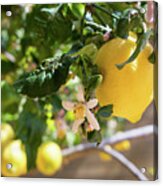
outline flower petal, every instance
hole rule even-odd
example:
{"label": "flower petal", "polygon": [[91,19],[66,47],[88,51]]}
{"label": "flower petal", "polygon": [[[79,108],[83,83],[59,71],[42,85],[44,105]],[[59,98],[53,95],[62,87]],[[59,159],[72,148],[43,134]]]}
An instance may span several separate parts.
{"label": "flower petal", "polygon": [[86,109],[86,116],[88,120],[88,122],[95,128],[93,129],[100,130],[100,127],[98,122],[93,113],[87,108]]}
{"label": "flower petal", "polygon": [[97,107],[98,101],[97,99],[92,99],[90,100],[86,103],[86,104],[89,109],[91,109],[95,107],[96,105]]}
{"label": "flower petal", "polygon": [[78,87],[78,92],[76,96],[78,101],[81,102],[85,102],[84,93],[83,87],[81,86]]}
{"label": "flower petal", "polygon": [[85,119],[83,118],[81,119],[75,120],[75,123],[74,121],[72,128],[72,130],[75,134],[78,130],[79,126],[83,123]]}
{"label": "flower petal", "polygon": [[75,103],[68,101],[62,101],[62,104],[63,108],[69,111],[73,110],[74,108]]}

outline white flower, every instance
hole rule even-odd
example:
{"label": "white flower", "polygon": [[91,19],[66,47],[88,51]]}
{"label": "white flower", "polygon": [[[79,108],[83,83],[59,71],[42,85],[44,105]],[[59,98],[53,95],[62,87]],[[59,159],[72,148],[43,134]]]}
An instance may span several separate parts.
{"label": "white flower", "polygon": [[62,102],[62,106],[68,111],[73,111],[75,115],[75,119],[77,119],[74,121],[72,129],[75,134],[77,132],[79,127],[85,120],[86,117],[89,123],[92,127],[92,128],[96,130],[100,130],[100,127],[98,122],[94,115],[91,111],[90,109],[94,108],[98,103],[97,99],[90,99],[87,103],[86,100],[84,98],[84,92],[82,86],[79,86],[78,91],[77,98],[78,102],[77,103],[68,101],[64,101]]}

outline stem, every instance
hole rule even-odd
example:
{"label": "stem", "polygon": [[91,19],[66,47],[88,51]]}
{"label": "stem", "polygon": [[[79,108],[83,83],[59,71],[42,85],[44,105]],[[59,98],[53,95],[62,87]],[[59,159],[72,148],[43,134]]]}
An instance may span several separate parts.
{"label": "stem", "polygon": [[100,10],[110,16],[116,19],[117,19],[121,18],[115,14],[110,12],[106,9],[101,6],[97,5],[98,4],[93,4],[93,8],[94,7]]}
{"label": "stem", "polygon": [[94,12],[94,16],[100,21],[102,25],[106,25],[102,17],[96,12]]}
{"label": "stem", "polygon": [[109,26],[105,27],[94,22],[87,21],[86,24],[86,26],[89,26],[101,31],[110,32],[112,30]]}
{"label": "stem", "polygon": [[81,29],[80,27],[81,40],[83,41],[83,35],[84,21],[86,13],[86,7],[84,13],[84,14],[81,20],[81,26],[80,24]]}

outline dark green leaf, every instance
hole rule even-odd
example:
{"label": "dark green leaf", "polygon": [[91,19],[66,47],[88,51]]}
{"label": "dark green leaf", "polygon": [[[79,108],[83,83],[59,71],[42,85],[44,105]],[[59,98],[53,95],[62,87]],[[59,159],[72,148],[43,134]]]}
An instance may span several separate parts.
{"label": "dark green leaf", "polygon": [[11,113],[13,114],[17,112],[18,107],[20,99],[20,97],[16,92],[12,85],[8,84],[9,83],[4,82],[3,86],[1,88],[1,92],[2,96],[1,94],[2,108],[2,113]]}
{"label": "dark green leaf", "polygon": [[16,137],[22,140],[26,147],[27,159],[27,164],[28,170],[32,168],[34,168],[35,164],[37,149],[41,142],[42,138],[42,136],[46,128],[46,124],[45,123],[41,118],[36,115],[32,113],[28,110],[27,110],[23,112],[22,112],[16,125]]}
{"label": "dark green leaf", "polygon": [[92,93],[96,87],[102,80],[102,76],[99,72],[99,70],[97,66],[98,65],[93,64],[92,60],[90,59],[92,58],[90,55],[90,57],[86,55],[82,55],[79,59],[79,63],[77,67],[77,68],[76,72],[77,70],[78,75],[81,79],[83,85],[85,89],[86,96],[86,100],[88,100],[90,97]]}
{"label": "dark green leaf", "polygon": [[108,7],[106,3],[105,6],[103,3],[103,5],[96,3],[95,4],[91,5],[93,4],[90,5],[94,7],[94,12],[96,12],[92,14],[93,19],[94,19],[93,23],[97,23],[103,25],[109,25],[110,28],[113,28],[114,21],[113,17],[116,17],[117,20],[119,17],[116,13],[115,15],[114,13],[110,7],[109,6]]}
{"label": "dark green leaf", "polygon": [[151,52],[153,53],[149,56],[148,60],[149,58],[150,63],[154,64],[156,59],[155,52]]}
{"label": "dark green leaf", "polygon": [[100,117],[106,118],[110,117],[113,111],[113,105],[108,105],[103,107],[102,107],[98,110],[97,115]]}
{"label": "dark green leaf", "polygon": [[137,15],[137,16],[132,17],[129,25],[130,28],[129,29],[134,32],[139,34],[144,32],[143,24],[143,20],[142,17],[141,17]]}
{"label": "dark green leaf", "polygon": [[61,85],[65,83],[68,75],[69,68],[74,58],[68,57],[69,56],[64,56],[58,61],[60,62],[53,61],[52,64],[48,64],[46,68],[42,68],[38,69],[33,72],[26,74],[17,81],[15,82],[14,86],[16,89],[18,93],[24,94],[32,98],[38,97],[42,97],[46,96],[55,92],[59,89]]}
{"label": "dark green leaf", "polygon": [[139,54],[144,48],[145,47],[147,42],[148,42],[149,37],[151,36],[152,32],[150,29],[149,31],[148,31],[141,35],[137,42],[137,45],[135,50],[131,56],[130,56],[128,60],[123,63],[119,64],[116,64],[116,65],[118,69],[122,69],[125,65],[130,63],[134,61]]}
{"label": "dark green leaf", "polygon": [[134,5],[124,2],[110,2],[109,5],[112,9],[113,7],[113,10],[118,11],[123,11],[132,7]]}
{"label": "dark green leaf", "polygon": [[89,78],[89,82],[87,87],[86,90],[86,95],[90,95],[90,93],[94,90],[95,90],[96,87],[102,82],[102,78],[103,78],[101,74],[96,74],[98,75],[93,75]]}
{"label": "dark green leaf", "polygon": [[101,132],[99,131],[93,130],[95,131],[89,132],[87,133],[87,137],[88,141],[93,142],[95,142],[100,143],[102,139]]}
{"label": "dark green leaf", "polygon": [[1,71],[2,75],[4,75],[8,73],[12,72],[16,70],[16,65],[13,63],[9,61],[5,60],[2,59],[1,62]]}
{"label": "dark green leaf", "polygon": [[35,46],[39,49],[40,55],[40,59],[46,58],[49,56],[53,55],[54,51],[54,48],[59,45],[56,45],[59,43],[60,45],[63,41],[65,43],[68,38],[72,36],[72,20],[70,19],[68,14],[64,15],[63,16],[62,10],[61,12],[63,6],[59,5],[57,5],[53,8],[49,8],[48,5],[37,5],[39,6],[34,6],[32,10],[27,16],[26,21],[25,32],[25,36],[22,41],[23,46],[23,50],[24,49],[30,45]]}
{"label": "dark green leaf", "polygon": [[122,38],[127,39],[127,38],[129,34],[129,22],[128,18],[123,18],[118,21],[117,30],[117,35]]}

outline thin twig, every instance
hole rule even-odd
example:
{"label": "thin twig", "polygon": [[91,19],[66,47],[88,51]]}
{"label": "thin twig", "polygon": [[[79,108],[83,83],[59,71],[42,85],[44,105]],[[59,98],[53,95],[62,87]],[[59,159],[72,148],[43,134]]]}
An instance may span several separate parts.
{"label": "thin twig", "polygon": [[86,13],[86,9],[85,7],[84,14],[81,20],[81,23],[80,28],[81,26],[80,31],[81,39],[83,42],[83,35],[84,21],[85,17],[87,12]]}
{"label": "thin twig", "polygon": [[92,149],[97,148],[97,145],[94,143],[88,143],[84,144],[81,144],[68,148],[62,150],[62,155],[65,156],[71,155],[71,154],[84,151],[88,149]]}
{"label": "thin twig", "polygon": [[88,26],[89,26],[97,30],[108,32],[111,32],[112,29],[107,25],[105,26],[100,25],[94,22],[88,21],[86,21],[85,25]]}
{"label": "thin twig", "polygon": [[114,13],[111,12],[103,7],[96,4],[93,4],[93,8],[94,7],[105,13],[110,16],[116,19],[119,19],[120,17]]}
{"label": "thin twig", "polygon": [[154,132],[154,128],[155,129],[153,124],[152,124],[142,127],[137,128],[123,132],[124,133],[118,133],[111,137],[103,140],[100,145],[100,146],[104,146],[106,144],[112,144],[116,143],[120,141],[126,140],[129,139],[127,140],[140,137],[144,136],[143,137],[148,135]]}
{"label": "thin twig", "polygon": [[103,150],[106,154],[107,153],[113,157],[126,167],[140,180],[145,181],[149,180],[148,179],[139,169],[138,167],[137,169],[137,166],[129,160],[121,153],[112,148],[103,147],[99,149]]}

